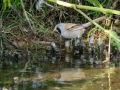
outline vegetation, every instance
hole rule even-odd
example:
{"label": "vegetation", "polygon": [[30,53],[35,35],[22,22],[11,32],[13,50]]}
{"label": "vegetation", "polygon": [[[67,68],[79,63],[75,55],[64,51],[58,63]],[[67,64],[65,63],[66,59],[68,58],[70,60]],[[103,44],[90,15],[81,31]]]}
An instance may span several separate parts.
{"label": "vegetation", "polygon": [[[119,85],[119,67],[119,62],[120,40],[120,5],[119,7],[120,1],[118,0],[1,0],[0,15],[0,75],[1,73],[0,82],[0,90],[6,88],[10,89],[14,87],[14,89],[25,88],[30,90],[35,89],[61,89],[65,90],[71,88],[78,89],[95,90],[91,88],[99,87],[103,89],[108,88],[111,90],[111,85],[113,88],[113,84],[115,90],[120,88]],[[84,36],[83,34],[83,43],[79,45],[80,50],[75,50],[70,53],[60,53],[54,44],[53,46],[56,51],[46,46],[53,41],[59,44],[61,50],[63,44],[59,37],[55,34],[52,31],[55,25],[61,22],[81,24],[91,21],[94,25],[87,28]],[[92,20],[102,16],[107,16],[106,20],[103,21],[98,24]],[[95,36],[94,42],[92,46],[89,46],[90,37],[93,33]],[[63,78],[61,77],[65,76],[70,79],[63,81],[63,83],[58,83],[58,79]],[[99,38],[103,39],[101,46],[98,45]],[[15,82],[14,78],[19,77],[19,81]],[[110,58],[110,50],[114,49],[113,50]],[[103,63],[110,60],[111,57],[111,62]],[[100,52],[101,47],[103,48]],[[113,79],[110,81],[111,77]],[[42,49],[45,48],[46,50]]]}
{"label": "vegetation", "polygon": [[[79,24],[87,22],[84,18],[85,17],[86,18],[106,33],[107,33],[108,37],[111,38],[111,43],[113,43],[113,45],[118,47],[119,51],[120,49],[120,41],[119,37],[116,32],[109,30],[113,28],[113,24],[112,23],[110,28],[108,28],[104,27],[104,28],[99,25],[91,20],[89,17],[93,18],[97,18],[100,16],[107,15],[108,19],[111,17],[118,15],[120,15],[120,11],[116,10],[114,10],[119,2],[118,0],[113,2],[114,1],[109,0],[108,2],[105,0],[104,0],[100,2],[97,0],[87,0],[84,2],[85,1],[75,0],[67,0],[68,2],[68,3],[63,1],[57,0],[41,0],[39,7],[36,6],[38,2],[37,1],[31,2],[33,1],[22,0],[18,1],[20,0],[3,0],[2,5],[1,12],[1,21],[4,21],[0,24],[3,25],[0,27],[4,28],[4,33],[2,36],[8,37],[10,38],[6,40],[12,41],[18,46],[17,44],[19,40],[20,41],[30,43],[31,39],[38,40],[35,36],[40,36],[41,39],[47,41],[52,41],[54,37],[54,35],[52,32],[53,27],[58,23],[61,22],[66,22],[79,23]],[[65,8],[65,7],[56,6],[56,4],[50,3],[52,2],[57,3],[57,4],[72,8],[73,8],[74,9]],[[83,13],[83,10],[81,11],[80,9],[92,10],[93,11],[84,11],[86,13]],[[15,11],[13,8],[14,8],[18,11],[16,13]],[[32,32],[32,33],[28,31],[31,30]],[[77,12],[75,12],[73,9],[77,11]],[[22,38],[18,40],[19,37],[20,38],[20,37]],[[81,13],[79,14],[77,13],[78,12]],[[14,7],[12,8],[11,5],[12,6]],[[47,2],[48,1],[49,1],[51,2]],[[78,4],[77,6],[75,5]],[[109,8],[111,9],[106,9]],[[115,14],[117,15],[112,15]],[[82,19],[81,21],[79,20]],[[34,36],[32,35],[35,34]],[[14,38],[15,38],[17,39],[13,39]],[[94,8],[93,6],[94,4]],[[6,23],[7,21],[7,25]]]}

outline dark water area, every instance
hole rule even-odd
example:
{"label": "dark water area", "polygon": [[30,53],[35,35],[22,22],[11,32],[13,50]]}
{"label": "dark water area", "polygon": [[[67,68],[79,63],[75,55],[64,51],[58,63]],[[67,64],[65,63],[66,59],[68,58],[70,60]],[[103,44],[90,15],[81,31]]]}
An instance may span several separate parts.
{"label": "dark water area", "polygon": [[33,50],[35,51],[21,51],[20,53],[16,53],[14,54],[14,58],[7,55],[3,57],[1,57],[0,62],[0,90],[119,90],[120,88],[120,76],[119,78],[120,72],[120,57],[116,56],[111,56],[111,61],[107,63],[102,63],[105,59],[105,57],[101,54],[96,54],[92,55],[87,53],[79,55],[64,53],[63,51],[61,54],[57,54],[53,53],[51,54],[43,50],[37,51]]}

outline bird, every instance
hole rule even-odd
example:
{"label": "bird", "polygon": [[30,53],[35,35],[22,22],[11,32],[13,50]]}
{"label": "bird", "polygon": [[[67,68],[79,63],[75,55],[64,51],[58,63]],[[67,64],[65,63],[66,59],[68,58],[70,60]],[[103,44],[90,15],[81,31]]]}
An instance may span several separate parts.
{"label": "bird", "polygon": [[[86,28],[90,26],[91,25],[93,24],[90,22],[86,23],[81,25],[73,23],[58,23],[55,27],[53,31],[56,32],[58,32],[62,37],[66,39],[71,39],[75,38],[79,37],[77,38],[81,37],[86,30]],[[106,16],[101,16],[103,17],[98,18],[92,21],[97,22],[98,22],[104,19],[106,19]]]}
{"label": "bird", "polygon": [[78,41],[77,38],[80,38],[84,32],[86,30],[84,26],[82,26],[72,23],[60,23],[56,25],[53,31],[55,31],[59,33],[63,38],[67,39],[67,42],[65,39],[65,48],[66,52],[70,52],[70,46],[73,46],[71,45],[70,44],[70,40],[75,39],[75,42],[77,42],[77,46],[79,42],[76,41]]}
{"label": "bird", "polygon": [[[75,46],[78,46],[80,42],[81,41],[77,39],[80,39],[86,30],[86,28],[90,26],[91,25],[93,24],[90,22],[86,23],[81,25],[73,23],[59,23],[55,26],[53,31],[58,33],[64,38],[66,39],[72,39],[70,40],[75,39]],[[70,50],[69,51],[70,44],[69,40],[67,40],[65,43],[66,51],[69,52]],[[98,18],[92,21],[97,22],[98,22],[104,19],[106,19],[106,16],[104,16],[99,18]]]}
{"label": "bird", "polygon": [[72,39],[77,37],[81,37],[85,30],[86,30],[84,26],[79,26],[78,24],[70,23],[60,23],[56,25],[53,31],[55,31],[59,33],[62,37],[68,39]]}

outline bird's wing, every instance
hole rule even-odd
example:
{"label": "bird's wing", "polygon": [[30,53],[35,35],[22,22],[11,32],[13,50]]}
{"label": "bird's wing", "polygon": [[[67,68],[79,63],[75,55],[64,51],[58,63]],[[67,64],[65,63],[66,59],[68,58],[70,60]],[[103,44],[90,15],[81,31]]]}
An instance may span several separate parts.
{"label": "bird's wing", "polygon": [[64,24],[66,25],[66,30],[74,31],[82,29],[86,28],[83,26],[81,26],[77,24],[69,23]]}
{"label": "bird's wing", "polygon": [[71,23],[65,23],[66,29],[69,29],[74,27],[78,25],[77,24]]}

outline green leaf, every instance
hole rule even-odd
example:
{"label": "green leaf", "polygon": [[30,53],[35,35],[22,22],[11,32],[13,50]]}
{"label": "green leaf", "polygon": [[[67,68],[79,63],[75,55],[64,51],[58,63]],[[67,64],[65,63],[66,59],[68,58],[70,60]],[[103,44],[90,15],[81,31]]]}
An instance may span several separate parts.
{"label": "green leaf", "polygon": [[33,9],[29,8],[29,12],[32,12],[32,10]]}
{"label": "green leaf", "polygon": [[103,8],[101,4],[100,4],[98,0],[87,0],[88,2],[92,4],[96,7],[98,7]]}
{"label": "green leaf", "polygon": [[111,30],[108,30],[107,33],[108,33],[108,37],[111,38],[111,43],[114,45],[112,46],[116,46],[120,51],[120,36],[117,35],[115,31]]}
{"label": "green leaf", "polygon": [[5,11],[6,7],[6,0],[3,0],[3,8]]}
{"label": "green leaf", "polygon": [[2,5],[3,10],[6,10],[6,7],[10,7],[10,0],[3,0],[3,7]]}
{"label": "green leaf", "polygon": [[10,0],[7,0],[8,4],[8,7],[10,7]]}

